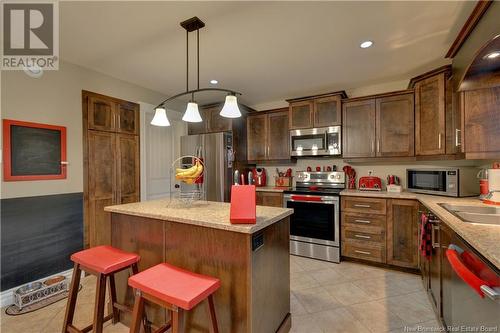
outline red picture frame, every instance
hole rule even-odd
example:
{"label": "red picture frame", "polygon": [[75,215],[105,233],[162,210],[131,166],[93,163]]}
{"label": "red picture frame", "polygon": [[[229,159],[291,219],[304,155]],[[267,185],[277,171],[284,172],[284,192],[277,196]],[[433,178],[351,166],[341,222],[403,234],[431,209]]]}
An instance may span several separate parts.
{"label": "red picture frame", "polygon": [[[66,140],[66,127],[60,126],[37,123],[13,120],[7,119],[3,119],[3,175],[4,181],[24,181],[43,180],[66,179],[67,175],[67,164],[66,160],[67,156],[66,147],[67,149]],[[12,175],[12,137],[11,132],[12,126],[16,126],[32,128],[52,130],[60,132],[60,158],[61,164],[60,173],[55,174],[23,175]]]}

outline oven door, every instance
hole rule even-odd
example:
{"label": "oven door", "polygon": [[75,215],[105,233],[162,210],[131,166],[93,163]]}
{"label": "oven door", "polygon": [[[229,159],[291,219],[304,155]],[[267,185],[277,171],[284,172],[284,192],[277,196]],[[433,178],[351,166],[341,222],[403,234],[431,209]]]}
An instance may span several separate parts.
{"label": "oven door", "polygon": [[339,246],[340,237],[339,220],[339,197],[335,196],[303,195],[287,194],[284,197],[285,207],[294,209],[294,213],[291,217],[290,222],[290,239],[305,242],[323,245],[335,246]]}

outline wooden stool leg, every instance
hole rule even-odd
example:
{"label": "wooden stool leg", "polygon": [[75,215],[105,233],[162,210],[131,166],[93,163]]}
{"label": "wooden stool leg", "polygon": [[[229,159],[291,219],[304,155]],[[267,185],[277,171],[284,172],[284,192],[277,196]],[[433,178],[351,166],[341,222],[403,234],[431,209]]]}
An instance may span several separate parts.
{"label": "wooden stool leg", "polygon": [[172,321],[172,333],[184,333],[184,312],[181,308],[177,308],[177,310],[175,310],[171,311]]}
{"label": "wooden stool leg", "polygon": [[115,324],[119,322],[119,310],[113,305],[117,302],[116,298],[116,288],[115,283],[114,274],[109,275],[109,295],[110,299],[109,306],[109,313],[112,313],[113,317],[112,318],[112,323]]}
{"label": "wooden stool leg", "polygon": [[[151,332],[151,328],[150,324],[147,319],[147,317],[145,311],[143,311],[142,314],[142,319],[144,330],[147,333]],[[137,263],[135,263],[131,265],[132,274],[134,275],[138,273],[139,273],[138,267]]]}
{"label": "wooden stool leg", "polygon": [[65,315],[62,331],[64,333],[66,333],[68,329],[68,325],[72,325],[75,310],[77,297],[80,283],[81,271],[79,264],[75,263],[74,266],[72,277],[68,298]]}
{"label": "wooden stool leg", "polygon": [[132,316],[132,320],[130,328],[130,333],[139,333],[144,311],[144,300],[139,290],[137,290],[135,296],[134,306]]}
{"label": "wooden stool leg", "polygon": [[100,273],[97,278],[98,279],[97,283],[95,301],[94,315],[93,328],[93,333],[102,333],[103,329],[104,317],[105,297],[106,287],[106,275]]}
{"label": "wooden stool leg", "polygon": [[215,308],[213,300],[213,295],[209,295],[208,298],[208,304],[209,314],[211,322],[212,327],[211,328],[211,333],[218,333],[218,327],[216,315]]}

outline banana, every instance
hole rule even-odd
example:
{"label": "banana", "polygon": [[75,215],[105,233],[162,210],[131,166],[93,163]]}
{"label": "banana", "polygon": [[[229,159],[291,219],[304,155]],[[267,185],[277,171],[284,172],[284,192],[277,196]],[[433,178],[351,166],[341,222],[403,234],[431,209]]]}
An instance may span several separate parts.
{"label": "banana", "polygon": [[193,184],[196,179],[198,179],[203,172],[203,165],[197,160],[195,164],[195,165],[188,169],[176,169],[176,179],[180,180],[188,184]]}
{"label": "banana", "polygon": [[198,161],[196,164],[191,167],[187,169],[176,169],[176,178],[178,179],[189,176],[197,172],[198,166],[197,167]]}

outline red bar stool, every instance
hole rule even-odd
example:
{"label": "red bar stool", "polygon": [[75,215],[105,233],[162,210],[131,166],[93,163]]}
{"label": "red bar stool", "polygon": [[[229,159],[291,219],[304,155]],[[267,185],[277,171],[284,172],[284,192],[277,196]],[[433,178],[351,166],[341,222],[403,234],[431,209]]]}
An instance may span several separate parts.
{"label": "red bar stool", "polygon": [[[132,311],[128,306],[117,303],[116,298],[116,292],[114,274],[123,270],[131,268],[133,275],[138,272],[137,263],[140,259],[139,255],[127,252],[108,246],[98,246],[72,254],[71,259],[74,263],[74,267],[62,332],[64,333],[68,332],[73,333],[78,332],[82,333],[92,331],[96,333],[101,333],[103,329],[103,323],[111,319],[114,325],[119,321],[119,310],[126,311]],[[73,325],[73,320],[80,281],[81,272],[82,270],[97,277],[96,295],[94,313],[94,319],[92,324],[80,330]],[[104,310],[106,287],[106,280],[109,279],[110,306],[110,314],[104,318]]]}
{"label": "red bar stool", "polygon": [[182,332],[184,310],[189,311],[206,298],[208,302],[208,311],[211,322],[211,332],[218,333],[218,329],[214,304],[212,295],[220,286],[220,280],[212,277],[198,274],[175,267],[166,263],[162,263],[148,269],[129,278],[128,282],[130,286],[136,289],[134,307],[132,317],[132,323],[130,329],[130,333],[138,333],[140,328],[140,324],[144,309],[144,301],[146,300],[159,305],[171,311],[172,320],[158,329],[155,333],[160,333],[165,332],[172,326],[172,333],[178,333]]}

